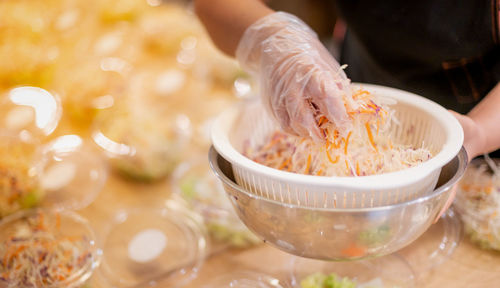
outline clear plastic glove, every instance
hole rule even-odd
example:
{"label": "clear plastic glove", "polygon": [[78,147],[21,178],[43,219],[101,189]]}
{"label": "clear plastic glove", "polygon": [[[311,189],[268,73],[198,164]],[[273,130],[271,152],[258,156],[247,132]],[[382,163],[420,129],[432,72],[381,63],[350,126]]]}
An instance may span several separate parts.
{"label": "clear plastic glove", "polygon": [[341,131],[348,129],[349,121],[344,104],[343,97],[350,95],[349,81],[340,66],[318,39],[316,34],[303,22],[295,16],[281,12],[277,12],[260,19],[246,30],[239,43],[236,53],[236,57],[244,69],[255,76],[260,80],[262,100],[265,106],[270,110],[284,130],[290,133],[320,141],[325,138],[318,126],[318,118],[323,115]]}

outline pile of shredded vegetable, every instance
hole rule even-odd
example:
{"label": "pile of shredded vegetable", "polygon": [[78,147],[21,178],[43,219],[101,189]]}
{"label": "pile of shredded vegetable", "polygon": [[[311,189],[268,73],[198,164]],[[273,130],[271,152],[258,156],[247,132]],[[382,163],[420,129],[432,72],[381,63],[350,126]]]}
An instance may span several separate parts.
{"label": "pile of shredded vegetable", "polygon": [[465,225],[466,232],[471,238],[475,242],[485,249],[491,249],[500,250],[500,172],[493,161],[488,161],[489,165],[484,163],[479,165],[474,165],[474,161],[467,169],[465,174],[460,183],[455,203],[462,215],[462,219]]}
{"label": "pile of shredded vegetable", "polygon": [[91,258],[91,254],[85,236],[58,236],[54,230],[60,230],[60,216],[56,216],[55,223],[49,223],[44,218],[44,214],[39,213],[34,216],[26,218],[15,227],[14,234],[0,244],[0,282],[6,283],[8,287],[63,287],[60,283],[65,281],[86,266]]}
{"label": "pile of shredded vegetable", "polygon": [[23,143],[14,143],[5,138],[0,141],[0,218],[17,211],[17,210],[29,208],[37,204],[41,196],[42,192],[38,185],[38,181],[32,169],[32,163],[34,155],[34,147]]}
{"label": "pile of shredded vegetable", "polygon": [[350,119],[350,128],[340,131],[323,116],[319,115],[317,120],[325,138],[323,143],[315,142],[311,139],[294,136],[278,130],[268,137],[267,142],[256,147],[244,146],[244,154],[251,159],[266,166],[282,170],[301,174],[323,176],[362,176],[373,175],[396,171],[415,166],[433,157],[429,150],[423,147],[419,148],[393,143],[389,129],[391,124],[397,124],[397,120],[393,116],[394,111],[389,108],[390,101],[377,97],[365,90],[358,90],[348,99],[344,97],[345,106]]}

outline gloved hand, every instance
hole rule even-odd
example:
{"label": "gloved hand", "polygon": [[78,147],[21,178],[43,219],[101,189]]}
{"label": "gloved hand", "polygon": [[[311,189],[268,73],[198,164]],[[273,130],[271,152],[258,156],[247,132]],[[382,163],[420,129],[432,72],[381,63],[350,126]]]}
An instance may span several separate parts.
{"label": "gloved hand", "polygon": [[343,96],[350,96],[349,81],[340,66],[318,39],[316,34],[303,22],[295,16],[281,12],[277,12],[260,19],[246,30],[241,39],[236,51],[236,57],[244,69],[255,76],[260,80],[262,100],[264,104],[272,113],[286,132],[306,137],[310,137],[320,142],[324,137],[318,126],[319,117],[324,116],[331,122],[335,124],[339,131],[346,130],[350,122],[344,105]]}

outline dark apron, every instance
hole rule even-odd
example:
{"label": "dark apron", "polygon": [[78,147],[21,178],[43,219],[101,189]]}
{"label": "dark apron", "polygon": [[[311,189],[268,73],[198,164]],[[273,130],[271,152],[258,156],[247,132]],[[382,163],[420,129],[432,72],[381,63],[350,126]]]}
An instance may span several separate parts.
{"label": "dark apron", "polygon": [[348,65],[346,73],[353,81],[377,84],[398,88],[419,94],[460,113],[468,113],[500,80],[500,52],[498,22],[498,0],[471,0],[407,1],[393,0],[379,1],[357,0],[337,0],[338,9],[348,28],[342,51],[341,63]]}

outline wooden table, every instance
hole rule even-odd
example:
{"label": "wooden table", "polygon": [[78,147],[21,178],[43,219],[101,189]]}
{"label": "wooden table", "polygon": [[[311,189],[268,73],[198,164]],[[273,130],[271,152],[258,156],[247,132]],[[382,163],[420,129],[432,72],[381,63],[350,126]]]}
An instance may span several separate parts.
{"label": "wooden table", "polygon": [[[478,248],[465,237],[461,237],[459,244],[452,254],[444,263],[436,264],[435,268],[420,279],[415,287],[424,287],[435,288],[448,287],[481,288],[500,287],[500,253],[485,251]],[[110,219],[118,210],[135,207],[162,208],[165,202],[171,195],[171,185],[168,179],[154,184],[143,184],[131,182],[123,179],[111,171],[108,180],[102,191],[91,205],[79,212],[90,221],[98,235],[102,235]],[[200,287],[218,275],[243,270],[251,270],[260,271],[284,281],[289,281],[292,256],[266,244],[262,244],[246,250],[232,250],[218,251],[207,259],[199,272],[198,277],[189,284],[186,288]],[[198,103],[199,99],[192,99],[188,116],[199,121],[216,115],[226,107],[234,103],[234,99],[227,95],[227,92],[221,92],[218,98],[212,95],[211,101]],[[77,133],[89,141],[88,130],[76,127],[68,121],[63,121],[58,128],[56,135]],[[438,239],[442,236],[442,232],[432,227],[423,237],[428,241],[439,244]],[[209,149],[197,147],[197,151],[192,153],[207,155]],[[412,254],[412,249],[418,250],[418,246],[408,246],[404,252]],[[184,102],[179,104],[179,111],[185,111],[187,98]],[[94,281],[92,287],[104,287]]]}
{"label": "wooden table", "polygon": [[[431,288],[446,287],[500,287],[500,253],[494,253],[481,250],[472,244],[464,237],[450,258],[439,265],[425,277],[419,280],[417,287],[427,287]],[[142,184],[132,183],[111,174],[106,185],[94,203],[80,212],[84,216],[88,218],[98,234],[102,232],[110,218],[116,210],[129,207],[160,207],[170,195],[170,186],[168,180],[158,184]],[[290,263],[292,256],[270,246],[263,244],[244,250],[227,250],[211,256],[206,260],[197,278],[186,287],[191,288],[200,287],[215,276],[225,273],[241,270],[251,270],[262,271],[283,281],[289,279],[290,271]],[[425,236],[429,239],[439,237],[440,233],[431,228]]]}

